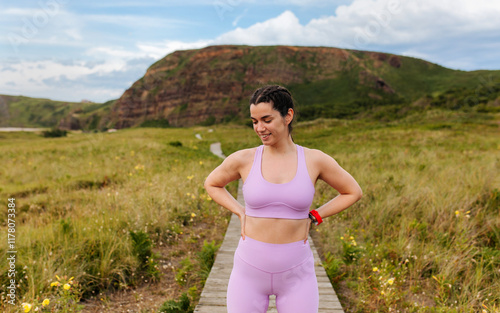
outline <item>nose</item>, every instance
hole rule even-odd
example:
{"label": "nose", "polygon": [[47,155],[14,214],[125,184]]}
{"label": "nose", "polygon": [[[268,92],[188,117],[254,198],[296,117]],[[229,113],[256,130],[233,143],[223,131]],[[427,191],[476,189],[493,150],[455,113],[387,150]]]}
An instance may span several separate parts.
{"label": "nose", "polygon": [[254,124],[255,129],[257,132],[261,132],[265,130],[265,128],[262,122],[256,122],[258,123]]}

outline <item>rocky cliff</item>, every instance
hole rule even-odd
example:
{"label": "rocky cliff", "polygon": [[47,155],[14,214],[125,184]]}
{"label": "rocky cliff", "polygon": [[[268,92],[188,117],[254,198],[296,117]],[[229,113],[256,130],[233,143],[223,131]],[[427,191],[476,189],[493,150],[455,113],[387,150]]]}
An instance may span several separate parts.
{"label": "rocky cliff", "polygon": [[286,86],[298,86],[319,81],[330,81],[349,76],[355,92],[361,86],[371,97],[378,98],[395,93],[395,89],[379,74],[388,68],[397,69],[404,67],[404,62],[400,56],[381,53],[357,51],[323,47],[270,46],[210,46],[202,49],[178,51],[168,55],[151,66],[143,77],[132,85],[116,102],[111,111],[112,127],[121,128],[136,126],[146,120],[165,119],[173,126],[189,126],[209,121],[216,122],[247,114],[248,99],[254,89],[265,84],[274,83]]}

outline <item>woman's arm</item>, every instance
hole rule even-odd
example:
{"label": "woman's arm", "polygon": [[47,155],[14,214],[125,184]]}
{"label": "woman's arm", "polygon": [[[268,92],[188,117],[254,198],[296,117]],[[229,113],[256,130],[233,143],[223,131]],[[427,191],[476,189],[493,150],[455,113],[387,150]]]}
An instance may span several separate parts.
{"label": "woman's arm", "polygon": [[359,185],[353,177],[346,171],[330,156],[318,150],[312,150],[314,153],[314,162],[319,170],[319,174],[318,178],[324,181],[339,192],[340,194],[316,210],[320,215],[323,218],[336,214],[346,209],[359,200],[362,196],[362,191]]}
{"label": "woman's arm", "polygon": [[238,216],[241,223],[241,233],[244,240],[245,211],[244,207],[228,192],[225,186],[229,183],[240,178],[240,169],[243,162],[244,151],[237,151],[229,156],[216,168],[209,174],[204,183],[204,187],[209,195],[214,201]]}

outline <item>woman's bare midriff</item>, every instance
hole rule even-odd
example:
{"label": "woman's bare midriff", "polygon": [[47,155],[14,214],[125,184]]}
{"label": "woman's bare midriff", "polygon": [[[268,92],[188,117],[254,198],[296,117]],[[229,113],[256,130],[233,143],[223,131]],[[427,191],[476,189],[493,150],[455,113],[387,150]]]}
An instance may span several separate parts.
{"label": "woman's bare midriff", "polygon": [[309,218],[303,219],[290,219],[266,218],[246,216],[245,221],[245,235],[256,240],[269,243],[281,244],[294,242],[307,239],[310,220]]}

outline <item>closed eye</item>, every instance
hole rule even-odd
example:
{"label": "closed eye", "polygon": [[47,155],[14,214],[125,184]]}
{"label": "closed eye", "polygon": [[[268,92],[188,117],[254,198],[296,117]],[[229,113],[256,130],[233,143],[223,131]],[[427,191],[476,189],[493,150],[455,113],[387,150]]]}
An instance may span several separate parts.
{"label": "closed eye", "polygon": [[[271,123],[273,119],[272,118],[267,120],[262,120],[263,122],[267,124]],[[254,119],[252,119],[252,122],[254,125],[258,123],[258,120]]]}

